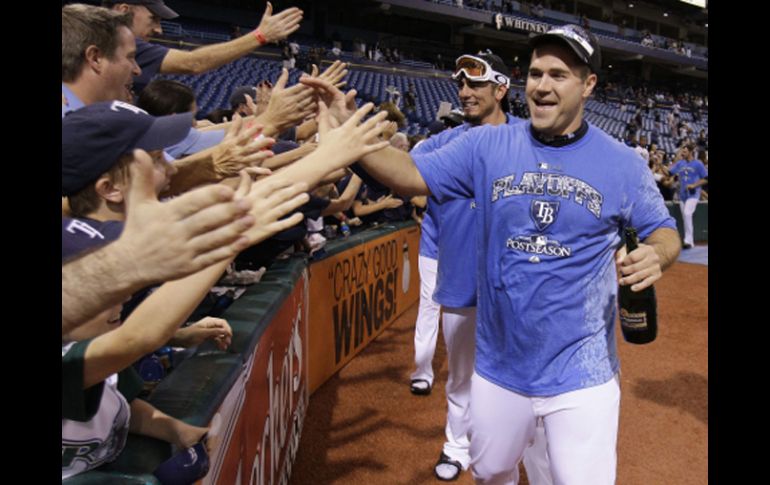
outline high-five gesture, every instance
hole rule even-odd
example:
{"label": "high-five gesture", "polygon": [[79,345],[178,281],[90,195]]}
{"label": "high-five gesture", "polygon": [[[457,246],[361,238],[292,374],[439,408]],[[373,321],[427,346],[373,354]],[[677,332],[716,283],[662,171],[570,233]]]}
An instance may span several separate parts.
{"label": "high-five gesture", "polygon": [[285,219],[281,218],[309,200],[307,183],[294,183],[285,179],[271,176],[256,182],[252,182],[251,176],[243,170],[235,196],[237,198],[242,197],[251,203],[250,214],[254,217],[255,225],[245,233],[249,245],[256,244],[279,232],[299,223],[304,217],[302,213],[295,213]]}
{"label": "high-five gesture", "polygon": [[126,220],[123,232],[115,244],[126,248],[126,260],[134,262],[135,270],[142,272],[141,279],[149,283],[174,279],[191,273],[233,256],[247,246],[240,234],[255,223],[254,217],[246,213],[250,207],[247,202],[236,197],[231,188],[218,185],[211,185],[188,192],[167,202],[159,202],[154,190],[153,177],[153,162],[145,152],[136,150],[135,161],[129,166],[131,183],[126,199]]}
{"label": "high-five gesture", "polygon": [[311,72],[311,77],[316,77],[326,81],[337,88],[341,88],[347,83],[342,80],[348,73],[347,64],[339,60],[335,60],[322,74],[318,75],[319,68],[314,63]]}
{"label": "high-five gesture", "polygon": [[388,112],[382,111],[361,124],[361,120],[375,107],[372,103],[368,103],[359,109],[344,123],[335,129],[333,125],[338,121],[332,115],[330,110],[324,101],[319,101],[319,128],[320,140],[319,145],[313,155],[326,156],[336,161],[333,168],[342,168],[357,160],[365,155],[390,145],[388,141],[377,141],[386,126],[383,122]]}
{"label": "high-five gesture", "polygon": [[273,152],[268,149],[275,143],[274,139],[267,137],[260,137],[259,135],[263,129],[262,125],[253,122],[245,123],[239,114],[235,114],[224,138],[215,148],[212,156],[214,169],[217,175],[223,178],[236,176],[243,168],[260,165],[266,159],[272,156]]}
{"label": "high-five gesture", "polygon": [[267,2],[265,12],[257,29],[264,37],[267,43],[273,43],[284,39],[294,32],[299,29],[303,15],[303,11],[295,7],[289,8],[275,15],[272,14],[273,8],[271,3]]}
{"label": "high-five gesture", "polygon": [[355,97],[357,93],[354,90],[344,93],[328,80],[321,76],[317,77],[304,76],[298,81],[305,85],[314,88],[315,92],[319,99],[323,101],[329,110],[329,114],[333,117],[332,124],[335,119],[337,123],[341,124],[348,120],[356,110]]}
{"label": "high-five gesture", "polygon": [[260,122],[272,127],[279,133],[302,122],[307,117],[316,113],[317,107],[314,91],[308,89],[302,84],[296,84],[286,89],[289,73],[284,68],[281,75],[273,88],[265,111],[259,118]]}

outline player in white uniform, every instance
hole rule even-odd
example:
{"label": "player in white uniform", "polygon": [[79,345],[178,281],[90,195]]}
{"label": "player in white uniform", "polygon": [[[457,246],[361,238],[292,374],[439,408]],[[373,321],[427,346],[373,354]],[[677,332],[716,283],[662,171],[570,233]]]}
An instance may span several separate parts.
{"label": "player in white uniform", "polygon": [[681,148],[682,158],[673,165],[669,170],[670,173],[679,177],[680,191],[680,206],[684,228],[684,249],[688,249],[692,248],[694,244],[693,227],[693,215],[700,199],[701,187],[707,184],[708,171],[700,160],[694,159],[694,147],[691,145],[687,145]]}

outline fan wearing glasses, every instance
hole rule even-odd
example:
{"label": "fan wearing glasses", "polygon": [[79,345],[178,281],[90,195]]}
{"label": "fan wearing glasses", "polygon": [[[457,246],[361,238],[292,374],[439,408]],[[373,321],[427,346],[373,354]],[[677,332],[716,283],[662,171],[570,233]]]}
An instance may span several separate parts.
{"label": "fan wearing glasses", "polygon": [[[475,348],[477,268],[475,222],[477,215],[473,198],[459,198],[440,203],[431,196],[423,225],[420,247],[419,267],[421,278],[421,298],[415,330],[415,370],[411,377],[411,393],[419,395],[430,394],[433,381],[432,363],[438,332],[439,304],[443,309],[442,326],[447,351],[448,375],[446,387],[448,413],[445,431],[446,441],[434,469],[437,479],[445,481],[454,480],[469,467],[470,383],[474,370]],[[474,55],[464,55],[458,58],[452,79],[456,81],[465,123],[450,130],[446,130],[424,141],[412,150],[411,155],[425,154],[441,148],[475,127],[485,125],[517,124],[522,121],[511,116],[508,95],[510,80],[504,73],[509,71],[499,57],[488,51]],[[534,446],[527,449],[523,459],[532,485],[546,485],[551,483],[545,446],[545,435],[541,426]]]}

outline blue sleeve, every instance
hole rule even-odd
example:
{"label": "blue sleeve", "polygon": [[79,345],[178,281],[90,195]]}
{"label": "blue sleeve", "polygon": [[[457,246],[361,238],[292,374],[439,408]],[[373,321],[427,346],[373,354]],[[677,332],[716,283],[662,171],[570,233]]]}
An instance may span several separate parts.
{"label": "blue sleeve", "polygon": [[699,161],[698,166],[698,174],[700,179],[708,177],[708,172],[706,168],[703,163]]}
{"label": "blue sleeve", "polygon": [[434,259],[438,259],[438,224],[439,218],[437,212],[440,208],[433,197],[428,197],[427,208],[423,216],[423,221],[421,227],[421,234],[419,255]]}
{"label": "blue sleeve", "polygon": [[630,196],[628,201],[630,204],[629,219],[625,222],[637,229],[640,240],[646,239],[651,233],[660,228],[666,227],[676,230],[676,224],[674,219],[669,213],[662,196],[656,184],[652,173],[646,165],[645,160],[635,158],[631,163],[630,172],[631,176],[625,179],[631,184],[628,192]]}
{"label": "blue sleeve", "polygon": [[137,52],[136,55],[136,61],[142,71],[140,75],[134,78],[134,90],[138,95],[144,88],[160,70],[163,61],[169,50],[168,48],[159,45],[146,42],[140,39],[136,39]]}
{"label": "blue sleeve", "polygon": [[676,175],[678,175],[678,174],[681,169],[682,163],[681,161],[677,161],[670,169],[669,167],[669,173]]}
{"label": "blue sleeve", "polygon": [[225,138],[225,130],[220,130],[200,131],[195,128],[191,128],[187,136],[180,142],[166,148],[166,152],[175,158],[180,158],[212,147],[220,143]]}
{"label": "blue sleeve", "polygon": [[480,135],[484,132],[476,131],[484,127],[480,127],[469,130],[445,146],[427,153],[413,153],[412,157],[418,170],[425,181],[431,193],[439,202],[459,198],[472,198],[474,194],[474,172],[473,168],[476,150],[476,146],[482,144]]}

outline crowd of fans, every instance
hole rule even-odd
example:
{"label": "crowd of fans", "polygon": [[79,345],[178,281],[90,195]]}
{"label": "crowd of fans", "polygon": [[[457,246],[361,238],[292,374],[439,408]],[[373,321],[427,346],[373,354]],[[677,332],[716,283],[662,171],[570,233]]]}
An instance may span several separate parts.
{"label": "crowd of fans", "polygon": [[[273,15],[270,3],[257,29],[230,41],[184,52],[145,43],[147,36],[161,32],[160,20],[178,16],[162,2],[127,1],[102,7],[70,3],[62,11],[62,480],[113,461],[124,447],[128,432],[168,441],[184,454],[189,447],[205,451],[207,427],[193,426],[159,411],[144,399],[184,353],[173,349],[209,345],[224,350],[231,345],[232,329],[219,315],[239,292],[217,288],[255,283],[274,259],[288,252],[303,251],[318,255],[325,238],[349,234],[345,227],[413,217],[413,206],[339,168],[392,143],[407,148],[402,135],[395,138],[396,124],[382,122],[392,114],[384,107],[362,122],[374,106],[367,104],[360,109],[337,90],[348,70],[339,60],[320,73],[315,67],[297,84],[287,87],[288,69],[274,83],[262,78],[233,93],[230,112],[219,113],[216,120],[195,121],[197,106],[193,90],[180,82],[150,78],[158,72],[186,72],[182,60],[195,64],[199,70],[213,69],[264,45],[281,41],[298,28],[303,12],[293,7]],[[86,450],[81,443],[101,443]],[[336,224],[323,227],[326,216]],[[137,84],[141,75],[150,82]],[[341,225],[340,232],[326,230]]]}

